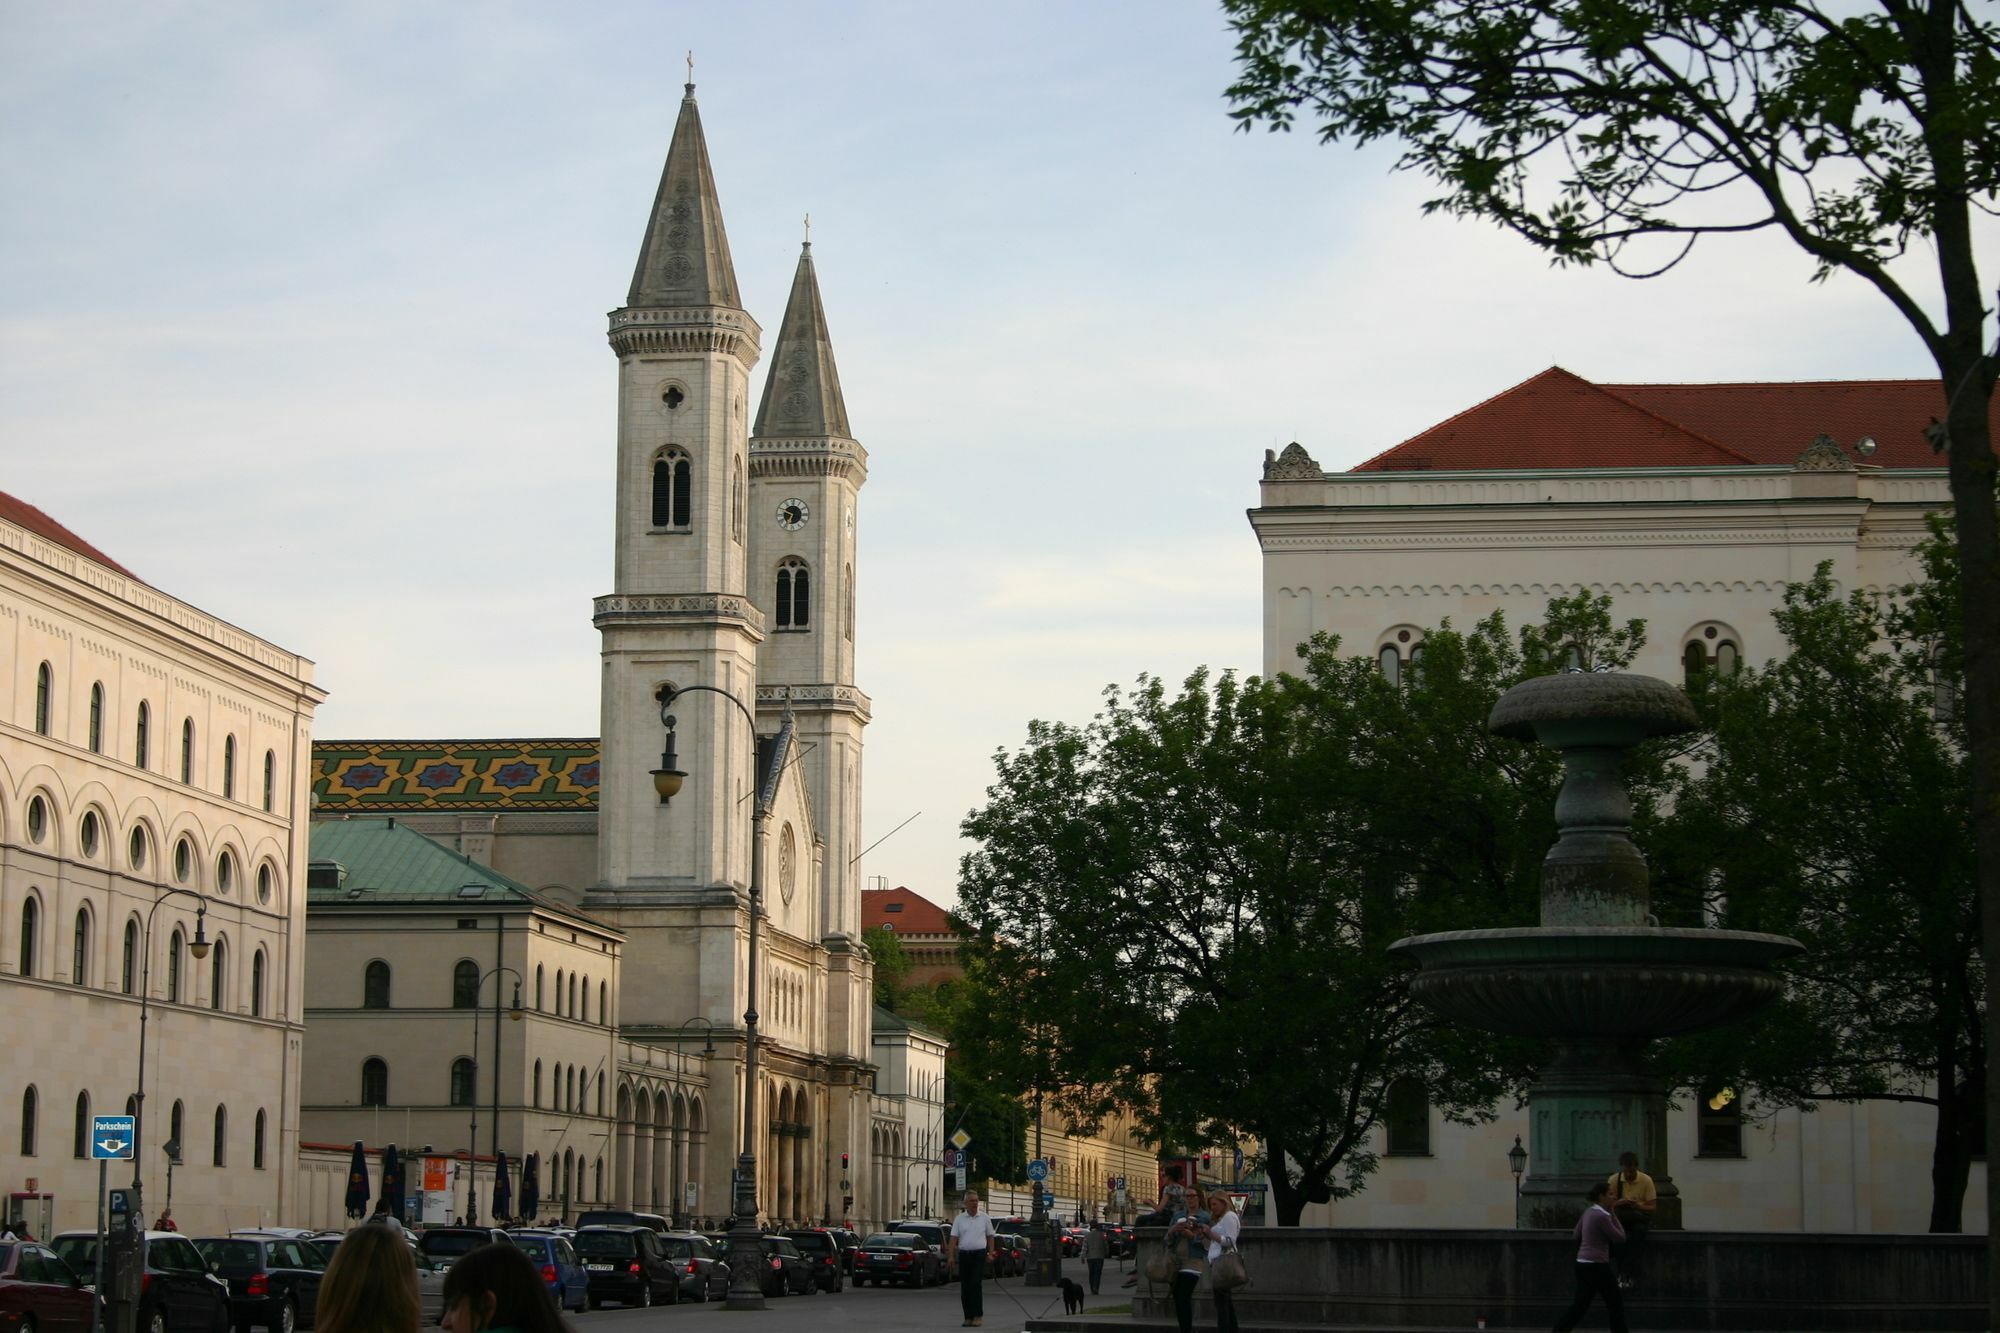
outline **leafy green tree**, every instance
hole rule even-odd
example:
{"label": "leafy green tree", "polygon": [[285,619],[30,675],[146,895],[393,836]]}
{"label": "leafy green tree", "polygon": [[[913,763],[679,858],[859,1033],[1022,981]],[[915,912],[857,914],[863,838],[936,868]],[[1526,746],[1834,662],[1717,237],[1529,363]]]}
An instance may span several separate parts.
{"label": "leafy green tree", "polygon": [[[2000,953],[2000,533],[1989,413],[2000,358],[1989,354],[1974,222],[2000,195],[2000,33],[1989,10],[1957,0],[1730,0],[1222,0],[1238,38],[1238,81],[1228,90],[1241,124],[1287,129],[1306,116],[1325,142],[1398,140],[1402,165],[1438,182],[1425,209],[1498,222],[1565,263],[1605,262],[1629,276],[1651,276],[1673,266],[1702,236],[1775,229],[1815,261],[1817,279],[1842,270],[1875,287],[1923,343],[1939,372],[1945,411],[1930,437],[1948,459],[1959,550],[1955,588],[1964,619],[1965,709],[1984,952]],[[2000,1325],[2000,1190],[1988,1195],[1994,1321]],[[2000,1126],[2000,1079],[1988,1087],[1988,1126]],[[2000,1011],[2000,996],[1988,989],[1986,1012]]]}
{"label": "leafy green tree", "polygon": [[1414,1001],[1386,946],[1405,935],[1479,924],[1522,924],[1535,919],[1538,862],[1553,838],[1552,803],[1560,766],[1551,752],[1492,739],[1484,718],[1505,687],[1572,659],[1621,665],[1642,637],[1642,626],[1611,627],[1606,597],[1551,603],[1549,620],[1511,641],[1498,614],[1467,633],[1438,627],[1401,683],[1385,680],[1371,659],[1343,658],[1329,638],[1308,645],[1299,675],[1243,680],[1197,672],[1176,692],[1144,676],[1133,693],[1108,690],[1104,709],[1085,727],[1034,721],[1022,749],[996,755],[997,780],[963,827],[981,845],[962,864],[960,902],[985,1030],[968,1030],[991,1077],[1015,1090],[1039,1089],[1074,1126],[1090,1127],[1115,1108],[1131,1108],[1156,1142],[1260,1142],[1278,1221],[1295,1225],[1304,1206],[1357,1192],[1377,1163],[1370,1146],[1391,1083],[1414,1078],[1446,1118],[1474,1122],[1534,1063],[1534,1050],[1451,1028]]}
{"label": "leafy green tree", "polygon": [[873,957],[873,1003],[896,1011],[913,964],[894,931],[878,925],[863,931],[863,939]]}
{"label": "leafy green tree", "polygon": [[1948,541],[1939,538],[1924,549],[1929,578],[1886,606],[1860,592],[1841,598],[1824,564],[1810,581],[1789,587],[1777,621],[1791,651],[1766,668],[1715,681],[1695,694],[1714,732],[1656,843],[1662,918],[1686,924],[1713,922],[1795,936],[1808,951],[1789,965],[1788,994],[1774,1009],[1744,1025],[1678,1044],[1682,1084],[1699,1089],[1704,1075],[1755,1088],[1766,1104],[1811,1107],[1822,1101],[1886,1100],[1935,1106],[1930,1230],[1962,1231],[1962,1202],[1982,1119],[1986,1069],[1982,1000],[1985,982],[1970,832],[1970,790],[1958,696],[1960,644]]}

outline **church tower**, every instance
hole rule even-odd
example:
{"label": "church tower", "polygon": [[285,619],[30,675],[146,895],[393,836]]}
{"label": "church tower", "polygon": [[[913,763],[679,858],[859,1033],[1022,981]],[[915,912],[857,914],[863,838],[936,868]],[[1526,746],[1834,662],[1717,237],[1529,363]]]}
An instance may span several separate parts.
{"label": "church tower", "polygon": [[827,1022],[830,1053],[866,1059],[870,1015],[866,967],[855,948],[861,930],[858,874],[862,733],[869,719],[870,701],[854,684],[857,496],[866,478],[867,452],[851,435],[809,241],[802,247],[750,442],[751,505],[749,587],[767,631],[759,668],[759,707],[765,714],[783,708],[789,698],[804,753],[801,760],[823,840],[818,932],[827,951]]}
{"label": "church tower", "polygon": [[[753,742],[749,721],[728,700],[710,692],[684,696],[674,705],[680,754],[698,758],[703,771],[670,806],[660,806],[650,780],[664,736],[655,695],[663,684],[717,686],[754,707],[758,649],[765,636],[764,617],[746,595],[748,456],[746,410],[749,374],[760,354],[760,329],[742,305],[691,83],[684,96],[625,305],[609,316],[609,339],[619,361],[614,593],[596,600],[594,618],[602,636],[602,757],[596,905],[610,909],[731,902],[750,877],[741,800],[752,784]],[[728,995],[683,995],[672,975],[709,971],[663,950],[633,947],[625,971],[626,1014],[645,1022],[733,1007]]]}

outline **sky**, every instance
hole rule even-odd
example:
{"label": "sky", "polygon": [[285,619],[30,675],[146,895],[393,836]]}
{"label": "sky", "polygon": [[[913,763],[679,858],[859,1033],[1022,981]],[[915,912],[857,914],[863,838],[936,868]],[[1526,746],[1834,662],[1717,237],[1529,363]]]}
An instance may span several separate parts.
{"label": "sky", "polygon": [[858,519],[857,680],[875,701],[865,769],[863,876],[953,901],[965,818],[1032,719],[1087,721],[1108,684],[1260,665],[1259,553],[1247,521],[1265,451],[1297,439],[1327,468],[1347,467],[1552,365],[1609,382],[1922,377],[1935,373],[1915,335],[1858,281],[1811,282],[1810,263],[1775,237],[1730,238],[1650,282],[1564,269],[1488,225],[1421,216],[1424,181],[1393,170],[1393,152],[1234,129],[1225,100],[1235,45],[1217,5],[1196,0],[1032,0],[1004,5],[919,3],[267,4],[0,1],[0,488],[41,507],[157,587],[317,662],[320,738],[596,736],[599,724],[592,596],[611,591],[615,365],[603,315],[623,302],[693,51],[697,92],[744,304],[774,338],[807,215],[850,422],[871,458]]}

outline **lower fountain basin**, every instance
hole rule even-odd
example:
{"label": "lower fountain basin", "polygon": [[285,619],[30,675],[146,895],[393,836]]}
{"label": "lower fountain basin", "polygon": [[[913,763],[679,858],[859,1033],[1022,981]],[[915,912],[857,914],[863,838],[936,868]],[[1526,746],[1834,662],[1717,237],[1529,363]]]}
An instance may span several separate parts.
{"label": "lower fountain basin", "polygon": [[1788,937],[1752,932],[1641,927],[1535,927],[1448,932],[1405,938],[1390,949],[1415,961],[1421,969],[1411,982],[1412,993],[1434,1009],[1467,1026],[1519,1036],[1641,1040],[1701,1031],[1749,1014],[1775,1000],[1784,991],[1784,978],[1770,969],[1777,961],[1803,952],[1803,946]]}

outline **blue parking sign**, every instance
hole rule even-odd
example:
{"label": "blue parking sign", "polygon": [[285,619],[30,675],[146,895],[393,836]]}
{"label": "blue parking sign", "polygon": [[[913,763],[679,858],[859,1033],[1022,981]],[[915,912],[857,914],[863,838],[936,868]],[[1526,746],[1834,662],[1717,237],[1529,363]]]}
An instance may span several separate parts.
{"label": "blue parking sign", "polygon": [[133,1158],[136,1132],[136,1117],[132,1115],[97,1115],[92,1118],[89,1156],[90,1160],[123,1160]]}

